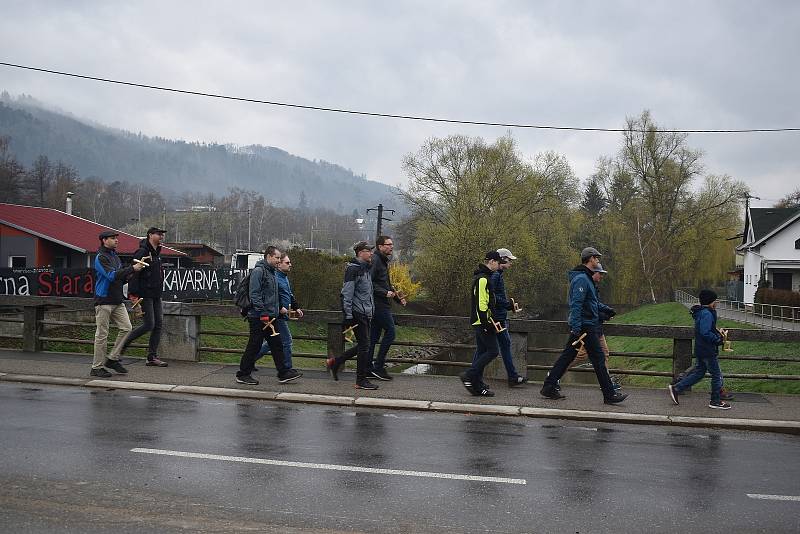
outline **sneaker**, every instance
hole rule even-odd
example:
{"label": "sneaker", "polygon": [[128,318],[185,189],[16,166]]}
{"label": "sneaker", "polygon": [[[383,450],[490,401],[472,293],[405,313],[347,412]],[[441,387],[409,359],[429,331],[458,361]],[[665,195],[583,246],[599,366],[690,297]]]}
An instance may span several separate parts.
{"label": "sneaker", "polygon": [[365,379],[359,381],[354,385],[355,389],[374,390],[378,390],[378,386],[372,383]]}
{"label": "sneaker", "polygon": [[379,370],[374,370],[369,373],[376,378],[383,381],[390,381],[394,379],[384,368]]}
{"label": "sneaker", "polygon": [[126,368],[117,360],[106,359],[104,366],[109,368],[120,374],[127,374],[128,372]]}
{"label": "sneaker", "polygon": [[467,376],[466,372],[459,373],[459,377],[461,381],[463,386],[466,388],[469,393],[474,395],[473,383],[472,383],[471,379]]}
{"label": "sneaker", "polygon": [[334,381],[338,381],[338,374],[339,366],[336,362],[336,358],[326,358],[326,366],[332,377]]}
{"label": "sneaker", "polygon": [[724,401],[733,400],[735,395],[725,388],[721,388],[720,395],[720,399]]}
{"label": "sneaker", "polygon": [[161,360],[157,358],[152,358],[154,359],[148,359],[145,364],[146,366],[167,367],[168,363]]}
{"label": "sneaker", "polygon": [[240,384],[251,385],[257,385],[259,384],[258,380],[257,380],[253,378],[249,375],[244,375],[246,376],[237,376],[236,378],[236,382]]}
{"label": "sneaker", "polygon": [[621,390],[622,386],[619,382],[616,376],[612,376],[610,377],[612,385],[612,386],[615,391],[617,390]]}
{"label": "sneaker", "polygon": [[628,396],[628,394],[616,393],[611,397],[607,398],[604,399],[604,403],[607,404],[616,404],[621,402],[625,400]]}
{"label": "sneaker", "polygon": [[709,403],[709,407],[714,409],[718,409],[725,410],[731,409],[732,405],[728,403],[720,400],[721,401],[712,401]]}
{"label": "sneaker", "polygon": [[557,386],[544,385],[540,391],[540,394],[544,397],[554,400],[558,400],[562,399],[566,397],[560,393],[560,388],[556,387]]}
{"label": "sneaker", "polygon": [[495,397],[495,393],[493,392],[484,385],[482,385],[472,394],[475,396]]}
{"label": "sneaker", "polygon": [[112,377],[112,373],[108,372],[105,368],[101,367],[97,368],[92,368],[90,372],[90,376],[104,378],[108,378]]}
{"label": "sneaker", "polygon": [[675,386],[673,384],[669,384],[668,387],[669,394],[673,403],[673,404],[677,405],[679,404],[678,397],[677,399],[678,393],[674,390]]}
{"label": "sneaker", "polygon": [[294,369],[289,369],[284,372],[283,376],[279,378],[278,382],[283,384],[300,378],[302,375],[302,373]]}
{"label": "sneaker", "polygon": [[509,378],[508,383],[509,387],[515,387],[520,386],[526,383],[527,382],[527,378],[521,376],[517,376],[513,378]]}

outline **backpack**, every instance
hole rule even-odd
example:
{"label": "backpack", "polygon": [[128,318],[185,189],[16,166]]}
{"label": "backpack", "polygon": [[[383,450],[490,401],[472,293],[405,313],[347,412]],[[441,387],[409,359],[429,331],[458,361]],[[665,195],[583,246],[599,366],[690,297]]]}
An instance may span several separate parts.
{"label": "backpack", "polygon": [[234,305],[240,308],[240,313],[243,317],[247,316],[248,312],[252,307],[252,305],[249,294],[249,288],[251,275],[257,268],[253,268],[238,284],[235,291],[233,299]]}

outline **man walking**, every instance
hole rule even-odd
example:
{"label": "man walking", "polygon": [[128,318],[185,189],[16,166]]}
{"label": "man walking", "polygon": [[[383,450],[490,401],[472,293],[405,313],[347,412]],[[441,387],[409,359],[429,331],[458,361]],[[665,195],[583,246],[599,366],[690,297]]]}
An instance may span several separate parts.
{"label": "man walking", "polygon": [[499,353],[496,329],[492,315],[492,310],[496,308],[493,294],[490,290],[490,278],[494,272],[498,271],[503,260],[499,253],[494,250],[486,254],[483,263],[478,266],[474,273],[472,286],[470,316],[475,335],[477,350],[471,366],[468,370],[460,374],[460,378],[465,388],[474,396],[484,396],[491,397],[495,395],[483,381],[483,372],[485,368]]}
{"label": "man walking", "polygon": [[[94,355],[90,375],[95,377],[106,378],[112,376],[107,367],[121,374],[126,374],[127,370],[119,361],[124,342],[132,328],[126,307],[123,303],[123,285],[133,273],[141,270],[143,266],[135,263],[130,267],[123,267],[120,259],[116,253],[119,233],[112,231],[105,231],[99,234],[100,246],[94,261],[95,279],[95,300],[96,330],[94,342]],[[118,328],[118,334],[111,353],[106,358],[109,324],[112,320]]]}
{"label": "man walking", "polygon": [[695,323],[695,355],[696,363],[694,369],[675,385],[669,385],[668,389],[672,400],[675,405],[679,404],[677,396],[701,380],[707,371],[711,374],[711,398],[709,404],[709,408],[726,410],[731,408],[730,404],[722,400],[720,394],[723,383],[723,378],[718,359],[718,347],[723,344],[723,337],[716,327],[717,316],[716,309],[718,296],[713,290],[704,289],[699,292],[699,305],[694,305],[690,311]]}
{"label": "man walking", "polygon": [[[386,370],[385,366],[387,353],[395,338],[395,326],[391,310],[391,300],[396,300],[405,306],[405,299],[400,299],[391,283],[388,266],[393,250],[393,239],[388,236],[379,236],[376,241],[376,252],[372,258],[370,270],[373,285],[374,303],[375,308],[371,324],[371,331],[369,352],[371,365],[370,374],[376,378],[386,381],[392,380],[391,376]],[[373,361],[375,346],[380,342],[377,357]],[[383,337],[381,341],[381,333],[383,333]]]}
{"label": "man walking", "polygon": [[343,328],[354,327],[357,344],[348,350],[341,357],[327,359],[326,364],[334,380],[338,380],[338,372],[344,362],[357,355],[356,383],[355,389],[376,390],[378,386],[370,382],[367,378],[370,365],[369,346],[370,334],[370,324],[374,311],[373,287],[370,271],[370,263],[373,255],[372,248],[366,241],[360,241],[353,246],[355,258],[349,261],[345,270],[344,283],[341,291],[342,309],[344,317]]}
{"label": "man walking", "polygon": [[168,364],[158,358],[158,348],[161,336],[163,315],[162,303],[163,271],[160,253],[165,230],[156,227],[152,227],[147,230],[146,238],[140,241],[139,248],[133,255],[135,265],[139,260],[147,264],[144,268],[132,277],[129,283],[129,297],[134,304],[140,299],[143,316],[143,324],[136,328],[128,337],[123,347],[124,351],[133,341],[146,333],[150,331],[146,366],[166,367]]}
{"label": "man walking", "polygon": [[[292,264],[287,252],[283,252],[277,265],[275,274],[278,285],[280,308],[278,317],[275,323],[277,330],[280,334],[284,355],[284,359],[285,367],[292,368],[292,345],[293,341],[288,323],[290,310],[296,312],[298,318],[303,318],[303,311],[299,307],[292,290],[288,275],[291,270]],[[262,346],[257,358],[259,359],[270,352],[269,344],[265,342]]]}
{"label": "man walking", "polygon": [[515,367],[512,356],[512,346],[510,333],[508,329],[508,311],[514,308],[506,294],[503,274],[512,264],[513,260],[517,259],[507,247],[496,250],[502,259],[498,270],[491,275],[490,286],[493,292],[495,305],[492,311],[494,319],[506,329],[496,335],[504,366],[507,373],[509,387],[522,386],[528,379],[519,375]]}
{"label": "man walking", "polygon": [[286,383],[301,377],[302,373],[286,366],[280,335],[271,335],[279,310],[279,292],[275,272],[275,267],[281,259],[281,251],[271,245],[265,250],[264,259],[258,261],[250,274],[249,287],[249,297],[252,304],[247,313],[250,330],[248,341],[240,362],[240,368],[236,374],[236,382],[241,384],[256,385],[260,382],[251,376],[257,355],[265,340],[267,341],[277,372],[279,383]]}
{"label": "man walking", "polygon": [[615,392],[605,364],[605,358],[598,338],[599,316],[599,303],[595,286],[592,280],[593,270],[600,262],[601,253],[592,247],[586,247],[581,253],[581,264],[569,272],[570,283],[569,296],[569,318],[570,336],[562,353],[548,374],[541,390],[541,396],[553,399],[565,398],[559,391],[558,382],[577,355],[577,345],[585,344],[606,404],[615,404],[623,401],[629,395]]}

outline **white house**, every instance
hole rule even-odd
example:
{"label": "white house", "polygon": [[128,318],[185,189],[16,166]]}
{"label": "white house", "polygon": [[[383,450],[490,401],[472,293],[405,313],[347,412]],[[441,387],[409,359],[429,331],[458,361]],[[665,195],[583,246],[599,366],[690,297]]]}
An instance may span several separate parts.
{"label": "white house", "polygon": [[736,248],[743,270],[743,280],[744,284],[743,299],[744,303],[753,303],[758,284],[762,279],[769,282],[771,288],[800,291],[800,208],[751,208],[747,211],[742,244]]}

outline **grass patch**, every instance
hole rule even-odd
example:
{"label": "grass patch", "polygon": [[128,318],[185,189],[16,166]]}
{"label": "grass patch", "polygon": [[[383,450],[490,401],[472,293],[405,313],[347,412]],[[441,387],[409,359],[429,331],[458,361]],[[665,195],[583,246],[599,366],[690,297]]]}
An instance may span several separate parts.
{"label": "grass patch", "polygon": [[[666,303],[645,306],[614,318],[614,323],[677,326],[693,326],[694,322],[687,308],[678,303]],[[723,373],[800,375],[800,363],[741,361],[720,359],[720,363]],[[609,348],[612,352],[648,352],[672,355],[672,340],[668,339],[607,336]],[[733,341],[734,354],[794,357],[800,359],[800,344],[794,343]],[[744,391],[800,394],[800,381],[759,380],[731,379],[725,378],[725,386],[736,391]],[[609,364],[613,368],[664,371],[670,372],[672,368],[672,359],[648,359],[617,357],[612,357]],[[620,378],[623,383],[635,386],[654,387],[664,387],[669,383],[669,379],[664,377],[646,377],[625,375]],[[724,319],[720,319],[717,326],[741,329],[751,329],[755,326]]]}

